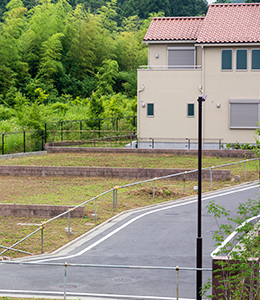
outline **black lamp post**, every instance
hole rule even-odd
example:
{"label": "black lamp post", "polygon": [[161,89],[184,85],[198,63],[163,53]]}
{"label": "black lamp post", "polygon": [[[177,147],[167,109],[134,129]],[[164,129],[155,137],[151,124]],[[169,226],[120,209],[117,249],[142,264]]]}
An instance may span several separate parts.
{"label": "black lamp post", "polygon": [[201,296],[200,294],[202,286],[202,248],[201,217],[201,180],[202,158],[202,102],[206,101],[207,95],[202,95],[197,98],[198,104],[198,221],[197,242],[197,260],[196,269],[197,267],[196,276],[196,298],[197,300],[201,300]]}

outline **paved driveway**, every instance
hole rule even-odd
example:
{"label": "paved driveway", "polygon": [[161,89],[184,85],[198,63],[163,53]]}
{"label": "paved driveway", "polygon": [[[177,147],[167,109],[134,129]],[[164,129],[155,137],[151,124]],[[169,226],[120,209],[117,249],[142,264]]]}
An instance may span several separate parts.
{"label": "paved driveway", "polygon": [[[146,266],[181,267],[196,267],[197,203],[197,198],[190,198],[148,208],[121,215],[80,239],[77,243],[73,243],[55,254],[34,259],[33,262],[62,263],[113,265]],[[157,299],[176,298],[176,270],[147,270],[125,269],[67,267],[67,289],[68,295],[82,297],[88,296],[97,297],[102,296],[120,298],[141,298]],[[62,295],[64,280],[64,267],[13,265],[1,264],[0,269],[0,294],[7,295],[15,293],[22,295],[28,294],[39,295]],[[248,198],[257,199],[259,190],[257,183],[252,183],[204,195],[203,200],[203,267],[211,269],[211,261],[210,254],[214,249],[212,238],[213,231],[217,229],[214,218],[207,214],[206,206],[213,198],[218,204],[225,205],[233,213],[239,202],[245,202]],[[195,299],[195,271],[181,270],[179,274],[179,294],[181,298]],[[205,281],[211,274],[205,271],[203,277]]]}

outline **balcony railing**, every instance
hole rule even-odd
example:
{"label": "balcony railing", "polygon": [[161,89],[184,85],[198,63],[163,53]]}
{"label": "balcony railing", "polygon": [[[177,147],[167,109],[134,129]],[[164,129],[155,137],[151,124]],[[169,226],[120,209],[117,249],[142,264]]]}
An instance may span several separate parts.
{"label": "balcony railing", "polygon": [[143,65],[138,67],[139,70],[201,70],[201,65]]}

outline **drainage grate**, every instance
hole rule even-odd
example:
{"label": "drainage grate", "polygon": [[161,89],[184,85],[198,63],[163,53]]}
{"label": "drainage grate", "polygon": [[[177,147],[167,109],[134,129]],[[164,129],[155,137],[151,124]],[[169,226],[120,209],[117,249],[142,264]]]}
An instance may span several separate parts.
{"label": "drainage grate", "polygon": [[118,284],[125,284],[134,282],[134,279],[130,278],[120,277],[116,277],[118,278],[113,278],[112,281],[113,283]]}

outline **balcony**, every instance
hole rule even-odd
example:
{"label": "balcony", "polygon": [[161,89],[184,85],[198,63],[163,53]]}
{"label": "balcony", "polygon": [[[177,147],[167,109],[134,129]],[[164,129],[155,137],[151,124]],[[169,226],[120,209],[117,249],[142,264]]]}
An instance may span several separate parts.
{"label": "balcony", "polygon": [[201,70],[201,65],[148,65],[138,66],[138,70]]}

